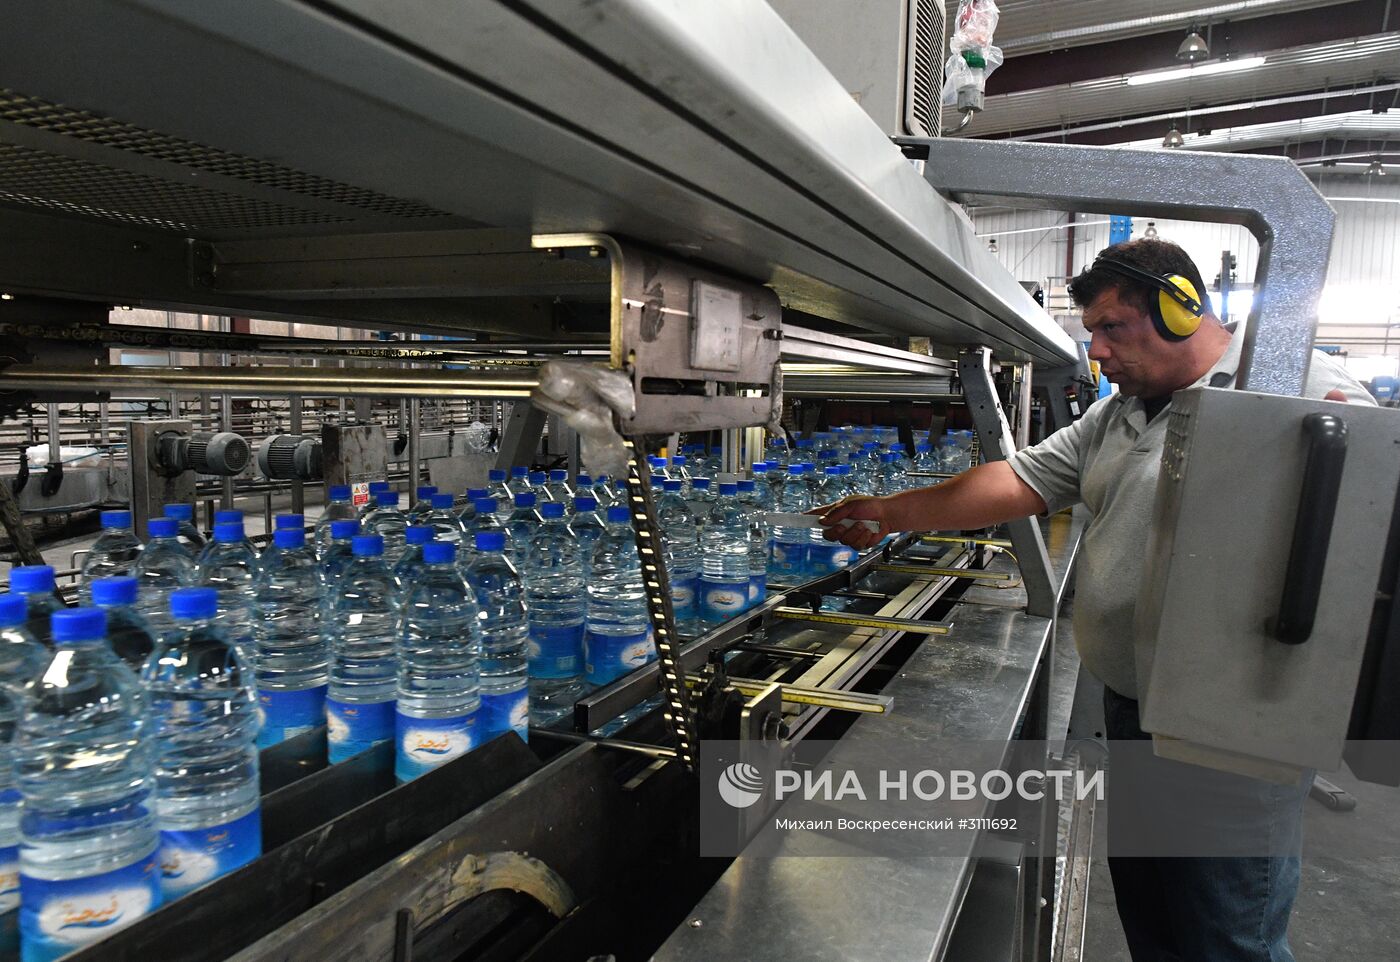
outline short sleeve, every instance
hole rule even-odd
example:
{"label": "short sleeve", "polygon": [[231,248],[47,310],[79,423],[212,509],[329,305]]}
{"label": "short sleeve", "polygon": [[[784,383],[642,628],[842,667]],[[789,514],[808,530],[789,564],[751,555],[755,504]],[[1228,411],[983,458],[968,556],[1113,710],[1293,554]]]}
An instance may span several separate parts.
{"label": "short sleeve", "polygon": [[1092,406],[1084,417],[1033,446],[1018,452],[1008,460],[1014,472],[1045,501],[1048,513],[1052,514],[1080,502],[1081,447],[1083,440],[1086,422],[1090,420],[1090,413],[1107,402],[1101,401]]}

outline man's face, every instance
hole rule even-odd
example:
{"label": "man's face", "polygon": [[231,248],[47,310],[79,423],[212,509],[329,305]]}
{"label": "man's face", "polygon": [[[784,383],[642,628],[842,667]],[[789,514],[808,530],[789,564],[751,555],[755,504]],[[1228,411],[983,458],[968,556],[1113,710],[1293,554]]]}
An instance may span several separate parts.
{"label": "man's face", "polygon": [[1182,382],[1182,344],[1167,341],[1156,332],[1148,314],[1131,302],[1120,299],[1118,290],[1111,288],[1099,295],[1085,310],[1083,324],[1091,334],[1088,358],[1100,363],[1103,374],[1127,396],[1146,398],[1164,397],[1185,386]]}

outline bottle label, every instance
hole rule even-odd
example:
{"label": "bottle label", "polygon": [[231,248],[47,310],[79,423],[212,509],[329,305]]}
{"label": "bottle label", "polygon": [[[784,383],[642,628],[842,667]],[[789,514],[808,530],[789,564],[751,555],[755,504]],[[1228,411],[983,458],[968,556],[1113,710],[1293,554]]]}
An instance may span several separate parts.
{"label": "bottle label", "polygon": [[789,543],[774,541],[772,555],[774,572],[784,574],[797,575],[802,573],[808,563],[809,551],[809,544]]}
{"label": "bottle label", "polygon": [[483,743],[513,729],[523,740],[528,740],[528,720],[529,712],[528,689],[523,685],[515,691],[496,693],[482,692],[480,696],[481,706],[479,711],[478,736]]}
{"label": "bottle label", "polygon": [[754,607],[766,599],[766,573],[764,574],[758,574],[750,576],[748,587],[748,607]]}
{"label": "bottle label", "polygon": [[749,580],[721,581],[702,579],[701,616],[705,621],[714,622],[726,620],[744,611],[748,604]]}
{"label": "bottle label", "polygon": [[619,635],[587,632],[585,636],[586,679],[589,684],[599,685],[608,683],[657,658],[650,626],[644,632]]}
{"label": "bottle label", "polygon": [[838,543],[827,545],[813,545],[809,547],[812,568],[816,571],[823,573],[832,573],[840,570],[854,563],[857,556],[853,548]]}
{"label": "bottle label", "polygon": [[261,724],[256,747],[267,748],[320,726],[325,723],[325,705],[328,687],[323,685],[312,688],[291,691],[273,690],[260,690],[258,696]]}
{"label": "bottle label", "polygon": [[529,675],[534,678],[547,679],[574,678],[581,674],[583,663],[583,646],[584,624],[580,622],[572,625],[531,625],[529,631]]}
{"label": "bottle label", "polygon": [[262,850],[260,809],[256,809],[231,822],[194,830],[162,831],[160,858],[162,896],[167,899],[176,898],[258,858]]}
{"label": "bottle label", "polygon": [[393,739],[395,728],[395,702],[391,700],[371,703],[343,702],[328,698],[326,702],[326,717],[329,761],[333,764],[347,760],[379,743]]}
{"label": "bottle label", "polygon": [[446,718],[415,718],[396,712],[396,737],[397,747],[395,773],[399,782],[406,782],[467,753],[478,743],[477,732],[477,712]]}
{"label": "bottle label", "polygon": [[670,583],[673,609],[677,619],[683,619],[693,616],[697,601],[697,594],[699,587],[699,580],[696,575],[682,580],[672,579]]}
{"label": "bottle label", "polygon": [[8,913],[18,907],[20,903],[19,846],[0,847],[0,914]]}
{"label": "bottle label", "polygon": [[152,851],[128,866],[95,876],[66,880],[44,880],[21,875],[20,929],[25,962],[50,962],[80,947],[97,941],[153,912],[161,903],[160,872],[155,846]]}

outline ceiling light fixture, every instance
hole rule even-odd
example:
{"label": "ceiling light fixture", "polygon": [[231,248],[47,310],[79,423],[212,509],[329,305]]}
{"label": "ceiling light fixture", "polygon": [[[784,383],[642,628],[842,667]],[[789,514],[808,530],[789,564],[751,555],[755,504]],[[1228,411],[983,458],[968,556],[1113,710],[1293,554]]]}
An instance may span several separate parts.
{"label": "ceiling light fixture", "polygon": [[1260,56],[1231,60],[1219,60],[1160,71],[1129,75],[1124,82],[1130,86],[1136,86],[1171,81],[1185,78],[1243,71],[1263,65],[1267,58]]}
{"label": "ceiling light fixture", "polygon": [[1388,173],[1378,157],[1372,161],[1365,172],[1366,176],[1386,176]]}
{"label": "ceiling light fixture", "polygon": [[1144,232],[1144,238],[1151,239],[1156,239],[1159,235],[1154,222],[1149,222]]}
{"label": "ceiling light fixture", "polygon": [[1176,53],[1176,58],[1181,61],[1189,63],[1195,63],[1208,59],[1210,54],[1208,44],[1197,28],[1193,26],[1181,43]]}
{"label": "ceiling light fixture", "polygon": [[1175,122],[1173,122],[1162,142],[1162,148],[1175,149],[1183,146],[1184,140]]}
{"label": "ceiling light fixture", "polygon": [[997,239],[994,237],[989,240],[988,248],[989,252],[995,254],[999,252]]}

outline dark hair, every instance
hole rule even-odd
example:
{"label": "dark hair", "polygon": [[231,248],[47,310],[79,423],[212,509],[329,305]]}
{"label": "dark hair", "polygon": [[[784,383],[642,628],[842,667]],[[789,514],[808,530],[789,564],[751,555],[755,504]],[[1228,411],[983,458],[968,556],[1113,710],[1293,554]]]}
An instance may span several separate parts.
{"label": "dark hair", "polygon": [[[1208,314],[1212,312],[1206,287],[1197,268],[1185,251],[1175,243],[1152,238],[1142,238],[1124,242],[1105,249],[1098,257],[1119,261],[1159,275],[1180,275],[1192,283],[1202,298]],[[1156,289],[1104,268],[1091,265],[1072,280],[1068,289],[1075,304],[1085,309],[1107,290],[1116,290],[1121,299],[1145,312],[1148,308],[1149,298],[1157,293]]]}

